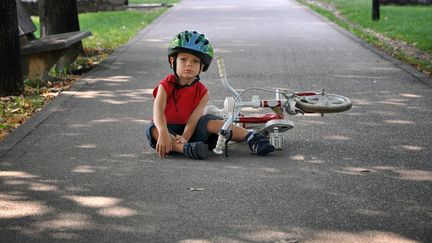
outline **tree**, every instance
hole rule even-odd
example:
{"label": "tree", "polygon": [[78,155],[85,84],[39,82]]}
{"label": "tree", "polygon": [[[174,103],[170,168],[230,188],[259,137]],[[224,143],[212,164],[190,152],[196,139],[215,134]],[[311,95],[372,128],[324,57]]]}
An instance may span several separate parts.
{"label": "tree", "polygon": [[[58,34],[70,32],[79,31],[80,29],[77,4],[77,0],[39,0],[40,28],[41,37],[48,35]],[[61,57],[54,68],[59,72],[63,72],[76,58],[79,54],[83,52],[83,47],[81,42],[74,45],[74,49],[71,49],[66,52],[62,58]]]}
{"label": "tree", "polygon": [[77,0],[39,0],[40,26],[41,24],[41,36],[71,32],[80,30],[77,5]]}
{"label": "tree", "polygon": [[20,94],[23,90],[23,86],[22,71],[20,55],[20,45],[18,27],[17,9],[15,0],[0,0],[0,51],[1,55],[0,60],[0,96],[13,95]]}

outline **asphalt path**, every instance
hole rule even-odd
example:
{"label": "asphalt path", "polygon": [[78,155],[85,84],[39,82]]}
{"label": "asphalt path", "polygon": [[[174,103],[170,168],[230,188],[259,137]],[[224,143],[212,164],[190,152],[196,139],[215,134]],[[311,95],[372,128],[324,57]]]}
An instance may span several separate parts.
{"label": "asphalt path", "polygon": [[[47,107],[0,143],[0,242],[432,242],[431,165],[432,98],[431,80],[408,66],[378,51],[292,0],[183,0],[76,83],[72,90],[65,92]],[[291,116],[296,127],[287,133],[287,148],[266,157],[252,155],[245,144],[232,144],[229,158],[212,154],[207,161],[193,161],[176,154],[161,160],[147,144],[145,137],[145,126],[150,123],[152,112],[152,89],[169,71],[166,54],[167,44],[176,33],[191,29],[199,30],[210,38],[215,48],[215,55],[225,57],[228,76],[234,87],[241,89],[252,87],[285,88],[295,91],[326,89],[330,93],[342,94],[351,98],[355,106],[348,112],[323,116]],[[211,104],[221,106],[227,93],[219,82],[216,64],[202,75],[203,82],[210,90]],[[272,97],[268,92],[245,93],[245,100],[256,94]]]}

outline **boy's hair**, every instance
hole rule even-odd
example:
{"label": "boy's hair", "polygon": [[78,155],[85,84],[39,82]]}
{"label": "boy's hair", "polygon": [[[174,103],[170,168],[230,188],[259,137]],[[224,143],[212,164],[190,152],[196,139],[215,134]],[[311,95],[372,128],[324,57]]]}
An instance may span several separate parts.
{"label": "boy's hair", "polygon": [[196,56],[201,59],[202,63],[204,64],[203,71],[204,73],[208,69],[212,61],[213,57],[213,48],[210,42],[206,36],[196,31],[182,31],[176,35],[170,43],[168,49],[168,62],[171,57],[176,57],[178,53],[183,52],[191,54]]}

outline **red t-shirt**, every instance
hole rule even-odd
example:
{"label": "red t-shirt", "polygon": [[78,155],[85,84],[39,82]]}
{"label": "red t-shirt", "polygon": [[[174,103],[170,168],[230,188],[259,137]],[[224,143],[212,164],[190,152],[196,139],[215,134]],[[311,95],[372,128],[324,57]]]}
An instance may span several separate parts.
{"label": "red t-shirt", "polygon": [[[208,90],[201,82],[197,82],[189,87],[185,87],[178,89],[177,88],[174,93],[175,86],[176,79],[173,74],[169,74],[169,75],[159,82],[158,86],[153,90],[153,96],[156,97],[159,85],[163,86],[166,92],[167,96],[166,106],[164,111],[166,119],[167,124],[186,124],[190,116]],[[174,94],[176,99],[174,103],[174,101]]]}

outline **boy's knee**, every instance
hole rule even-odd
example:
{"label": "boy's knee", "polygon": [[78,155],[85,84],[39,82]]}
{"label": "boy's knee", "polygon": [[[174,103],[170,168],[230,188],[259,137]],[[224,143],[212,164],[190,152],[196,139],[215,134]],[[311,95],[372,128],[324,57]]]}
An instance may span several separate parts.
{"label": "boy's knee", "polygon": [[156,127],[155,128],[154,124],[149,125],[146,130],[146,135],[150,146],[154,149],[156,148],[157,139],[158,135]]}

